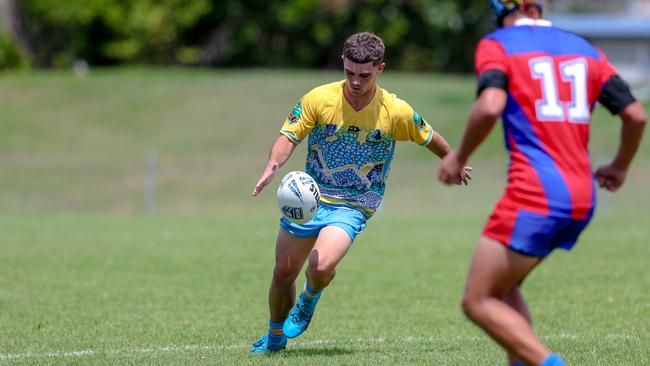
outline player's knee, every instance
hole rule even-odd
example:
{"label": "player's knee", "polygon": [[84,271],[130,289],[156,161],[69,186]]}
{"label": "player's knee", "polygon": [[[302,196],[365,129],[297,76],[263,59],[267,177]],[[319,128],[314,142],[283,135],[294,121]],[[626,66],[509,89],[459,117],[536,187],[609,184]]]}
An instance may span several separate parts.
{"label": "player's knee", "polygon": [[460,305],[463,312],[468,318],[473,319],[476,317],[477,312],[479,305],[479,300],[475,297],[471,296],[471,294],[465,293],[462,298]]}
{"label": "player's knee", "polygon": [[307,269],[311,278],[317,279],[321,282],[329,283],[334,277],[336,273],[334,265],[328,265],[324,263],[313,263],[315,264],[310,263]]}
{"label": "player's knee", "polygon": [[281,284],[292,284],[296,279],[299,273],[300,269],[295,269],[291,267],[285,266],[276,266],[273,271],[273,282]]}
{"label": "player's knee", "polygon": [[468,318],[471,310],[471,304],[465,296],[463,296],[462,300],[461,298],[460,306],[464,314],[465,314]]}

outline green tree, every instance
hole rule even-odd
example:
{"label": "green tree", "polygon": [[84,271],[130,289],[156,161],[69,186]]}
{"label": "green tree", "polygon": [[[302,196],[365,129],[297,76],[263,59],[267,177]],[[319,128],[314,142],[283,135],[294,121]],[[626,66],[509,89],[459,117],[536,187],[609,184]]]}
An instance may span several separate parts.
{"label": "green tree", "polygon": [[13,0],[24,26],[23,37],[26,41],[31,64],[42,67],[67,65],[80,58],[92,64],[193,64],[221,67],[334,67],[340,64],[341,45],[347,36],[357,31],[369,31],[379,34],[387,44],[386,58],[394,68],[414,70],[466,71],[471,69],[474,44],[491,26],[485,0],[193,0],[69,0],[62,2],[51,0]]}

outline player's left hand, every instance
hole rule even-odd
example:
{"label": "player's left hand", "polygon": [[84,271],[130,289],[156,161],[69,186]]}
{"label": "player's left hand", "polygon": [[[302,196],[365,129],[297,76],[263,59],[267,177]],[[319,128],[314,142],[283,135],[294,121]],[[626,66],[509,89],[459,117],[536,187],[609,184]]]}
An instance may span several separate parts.
{"label": "player's left hand", "polygon": [[619,189],[623,184],[626,178],[627,170],[616,166],[613,164],[606,164],[601,166],[596,170],[595,175],[599,185],[599,187],[604,188],[608,190],[613,192]]}
{"label": "player's left hand", "polygon": [[443,158],[438,170],[438,179],[443,183],[448,185],[453,184],[459,184],[463,183],[467,184],[468,180],[471,179],[471,167],[463,167],[463,162],[461,162],[456,153],[452,151]]}

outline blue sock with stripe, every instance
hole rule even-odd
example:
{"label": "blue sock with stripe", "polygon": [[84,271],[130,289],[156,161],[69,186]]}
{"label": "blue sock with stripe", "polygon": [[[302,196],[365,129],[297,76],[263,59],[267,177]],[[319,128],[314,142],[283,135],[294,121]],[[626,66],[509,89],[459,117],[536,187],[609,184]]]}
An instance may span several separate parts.
{"label": "blue sock with stripe", "polygon": [[304,289],[310,297],[317,297],[321,294],[322,290],[317,292],[313,291],[310,289],[308,284],[306,282],[305,285]]}
{"label": "blue sock with stripe", "polygon": [[269,319],[269,324],[268,339],[270,344],[280,344],[283,340],[285,336],[283,330],[283,326],[284,322],[273,322]]}
{"label": "blue sock with stripe", "polygon": [[304,305],[303,310],[312,315],[316,305],[317,304],[323,290],[316,292],[311,290],[306,282],[304,288],[300,296],[300,299]]}

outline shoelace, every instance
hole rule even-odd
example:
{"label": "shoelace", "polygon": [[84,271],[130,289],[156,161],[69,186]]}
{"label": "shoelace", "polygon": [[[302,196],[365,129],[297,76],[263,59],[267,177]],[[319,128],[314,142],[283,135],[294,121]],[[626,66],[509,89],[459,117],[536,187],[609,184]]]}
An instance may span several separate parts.
{"label": "shoelace", "polygon": [[263,345],[264,343],[264,338],[260,338],[260,339],[256,341],[253,345],[253,347],[259,347]]}
{"label": "shoelace", "polygon": [[267,347],[277,347],[281,346],[281,343],[276,343],[278,344],[271,342],[271,340],[267,337],[263,337],[254,343],[253,347],[260,347],[264,345],[266,341]]}
{"label": "shoelace", "polygon": [[302,322],[308,322],[310,317],[304,310],[304,306],[302,302],[298,302],[296,305],[296,311],[291,314],[292,321],[295,323]]}

